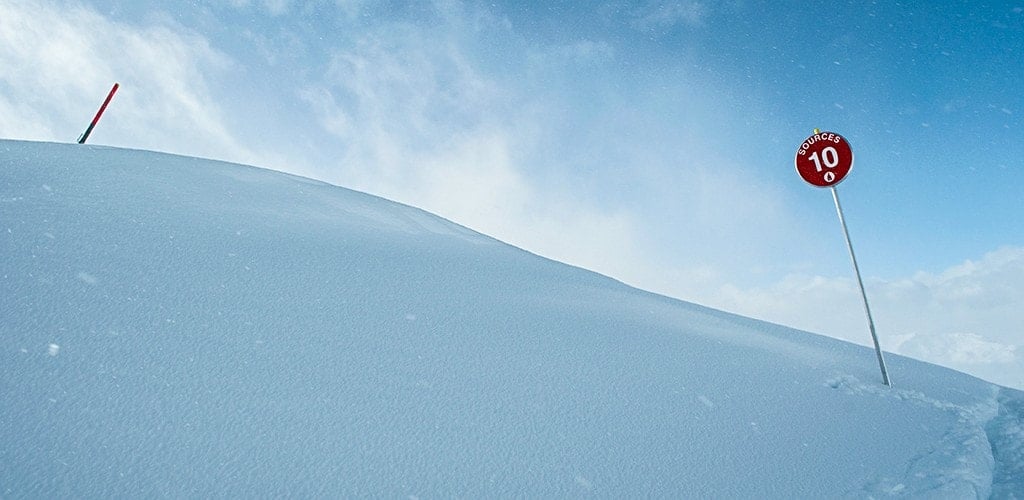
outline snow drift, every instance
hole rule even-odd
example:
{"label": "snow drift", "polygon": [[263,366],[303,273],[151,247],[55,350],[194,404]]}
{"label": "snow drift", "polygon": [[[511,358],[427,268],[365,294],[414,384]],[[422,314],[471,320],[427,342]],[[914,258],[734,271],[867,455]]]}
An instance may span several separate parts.
{"label": "snow drift", "polygon": [[889,355],[894,390],[881,386],[872,350],[650,294],[596,274],[538,257],[411,207],[314,181],[251,167],[149,152],[0,140],[0,497],[302,496],[394,496],[811,497],[910,495],[1024,497],[1023,394],[929,364]]}

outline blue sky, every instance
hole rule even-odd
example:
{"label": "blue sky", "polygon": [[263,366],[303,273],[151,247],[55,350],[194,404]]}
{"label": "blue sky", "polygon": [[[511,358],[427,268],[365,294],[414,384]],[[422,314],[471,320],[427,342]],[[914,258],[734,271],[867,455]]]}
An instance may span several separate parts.
{"label": "blue sky", "polygon": [[661,1],[515,2],[226,1],[214,3],[15,0],[0,6],[0,138],[71,141],[77,138],[114,80],[123,86],[89,142],[238,161],[305,175],[418,206],[542,255],[586,267],[660,293],[862,343],[870,342],[830,193],[802,183],[792,166],[796,148],[814,127],[840,132],[850,140],[857,160],[840,192],[884,347],[1024,387],[1019,310],[1024,310],[1024,226],[1020,209],[1024,58],[1024,2],[850,3]]}

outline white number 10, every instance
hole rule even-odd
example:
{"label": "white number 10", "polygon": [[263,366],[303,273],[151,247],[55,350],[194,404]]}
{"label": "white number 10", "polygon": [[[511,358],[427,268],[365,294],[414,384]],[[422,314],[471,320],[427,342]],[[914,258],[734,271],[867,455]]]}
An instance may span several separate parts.
{"label": "white number 10", "polygon": [[829,169],[834,168],[839,164],[839,156],[837,150],[831,146],[824,148],[821,152],[821,158],[819,159],[818,152],[813,153],[810,158],[815,164],[817,173],[822,171],[822,162],[824,163],[824,167]]}

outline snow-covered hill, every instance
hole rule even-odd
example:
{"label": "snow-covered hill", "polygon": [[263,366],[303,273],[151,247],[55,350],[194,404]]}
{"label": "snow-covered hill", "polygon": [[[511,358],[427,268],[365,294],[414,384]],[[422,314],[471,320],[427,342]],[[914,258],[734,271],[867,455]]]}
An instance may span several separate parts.
{"label": "snow-covered hill", "polygon": [[416,209],[330,185],[252,167],[145,152],[86,146],[0,141],[0,497],[230,497],[277,496],[472,497],[853,497],[924,494],[949,497],[1024,496],[1024,395],[950,370],[896,356],[887,358],[895,389],[881,386],[872,350],[658,296],[592,273],[535,256]]}

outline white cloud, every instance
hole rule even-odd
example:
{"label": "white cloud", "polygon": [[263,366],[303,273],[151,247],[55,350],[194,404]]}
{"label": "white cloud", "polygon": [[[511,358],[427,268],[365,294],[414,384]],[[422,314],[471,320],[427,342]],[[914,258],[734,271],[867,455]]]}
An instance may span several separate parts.
{"label": "white cloud", "polygon": [[573,62],[580,64],[592,63],[597,64],[610,62],[614,59],[616,52],[613,46],[606,42],[602,42],[590,40],[581,40],[562,46],[557,46],[552,48],[551,52],[558,57],[561,57]]}
{"label": "white cloud", "polygon": [[962,366],[994,364],[998,365],[1009,364],[1017,362],[1016,350],[1017,346],[1004,344],[987,340],[978,334],[968,333],[952,333],[942,336],[911,334],[895,337],[893,344],[893,350],[902,354],[920,359],[933,360],[945,360]]}
{"label": "white cloud", "polygon": [[290,0],[264,0],[262,3],[267,10],[273,15],[281,15],[285,13],[289,9],[290,5]]}
{"label": "white cloud", "polygon": [[698,27],[703,25],[707,12],[706,6],[699,1],[691,0],[655,0],[637,9],[632,24],[636,29],[645,30],[653,30],[671,28],[681,25],[691,27]]}
{"label": "white cloud", "polygon": [[[967,261],[936,274],[922,272],[894,281],[867,280],[867,291],[883,349],[964,371],[1006,385],[1024,388],[1024,361],[1016,352],[1021,345],[1024,301],[1024,247],[1004,247],[987,254],[977,261]],[[743,289],[733,286],[725,286],[708,305],[870,346],[867,322],[852,270],[849,278],[791,275],[770,287]]]}
{"label": "white cloud", "polygon": [[334,4],[350,17],[353,17],[358,14],[367,2],[367,0],[336,0]]}
{"label": "white cloud", "polygon": [[72,142],[85,129],[114,81],[122,86],[89,141],[242,161],[252,160],[256,156],[240,144],[224,124],[222,112],[208,87],[211,77],[227,70],[231,63],[227,57],[210,47],[205,39],[178,26],[167,23],[144,26],[132,26],[111,21],[90,8],[71,2],[21,0],[0,4],[0,83],[0,136],[22,139]]}
{"label": "white cloud", "polygon": [[[255,4],[267,11],[270,14],[276,16],[281,15],[287,12],[291,4],[291,0],[258,0]],[[229,0],[229,2],[233,7],[240,8],[250,8],[254,3],[252,0]]]}

